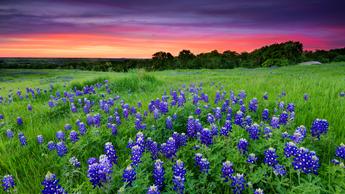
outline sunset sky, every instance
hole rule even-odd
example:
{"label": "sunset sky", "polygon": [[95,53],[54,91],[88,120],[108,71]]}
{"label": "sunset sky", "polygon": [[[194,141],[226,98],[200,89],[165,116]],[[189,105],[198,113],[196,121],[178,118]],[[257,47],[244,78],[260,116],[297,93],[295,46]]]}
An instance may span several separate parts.
{"label": "sunset sky", "polygon": [[245,1],[217,0],[210,1],[200,0],[147,0],[59,0],[55,1],[49,0],[40,1],[28,0],[0,0],[0,57],[124,57],[147,58],[157,51],[168,51],[176,56],[181,49],[188,49],[195,53],[205,52],[216,49],[221,52],[225,50],[233,50],[238,52],[249,51],[268,44],[292,40],[301,41],[308,50],[337,48],[345,47],[345,1],[309,0],[249,0]]}

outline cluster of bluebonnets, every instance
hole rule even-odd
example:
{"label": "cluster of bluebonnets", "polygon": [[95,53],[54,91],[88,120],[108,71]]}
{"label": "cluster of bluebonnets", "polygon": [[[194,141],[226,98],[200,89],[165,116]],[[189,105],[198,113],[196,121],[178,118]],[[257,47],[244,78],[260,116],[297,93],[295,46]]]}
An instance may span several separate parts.
{"label": "cluster of bluebonnets", "polygon": [[[90,158],[86,161],[81,161],[75,156],[70,157],[68,161],[75,168],[87,167],[85,174],[95,190],[111,183],[114,166],[118,164],[118,155],[127,154],[130,161],[122,171],[122,180],[124,184],[124,188],[132,186],[137,177],[137,170],[143,159],[144,153],[149,153],[152,160],[152,180],[152,185],[147,185],[147,193],[154,194],[166,191],[167,179],[172,180],[173,190],[177,193],[184,193],[187,179],[187,172],[193,170],[187,168],[184,161],[178,158],[178,152],[191,141],[196,141],[201,144],[194,146],[193,155],[194,167],[202,174],[209,174],[212,166],[221,166],[218,176],[232,189],[233,193],[241,193],[247,190],[257,194],[264,193],[263,189],[251,185],[245,174],[237,172],[234,163],[228,160],[220,161],[216,164],[212,164],[204,154],[197,151],[201,146],[212,147],[217,138],[229,138],[234,129],[245,131],[248,135],[244,137],[240,137],[236,143],[238,152],[246,158],[245,162],[249,165],[257,165],[261,163],[268,166],[276,176],[286,176],[288,169],[293,168],[297,173],[312,174],[317,174],[321,165],[318,154],[314,151],[300,145],[308,136],[317,142],[329,129],[329,122],[324,119],[315,119],[311,125],[309,132],[306,127],[302,125],[296,128],[293,133],[282,132],[279,138],[286,142],[283,149],[284,157],[278,155],[276,147],[267,147],[263,153],[250,153],[248,149],[249,145],[260,139],[269,140],[278,129],[282,129],[295,119],[295,107],[293,103],[278,102],[274,109],[263,108],[262,112],[258,112],[260,103],[257,98],[250,99],[246,105],[246,91],[240,91],[237,95],[231,91],[228,96],[222,88],[215,93],[214,102],[207,94],[202,91],[202,83],[198,86],[193,84],[188,88],[184,85],[179,90],[170,90],[170,95],[164,93],[162,97],[153,100],[148,103],[147,109],[144,108],[142,102],[138,102],[135,106],[131,106],[118,96],[107,98],[105,94],[100,94],[101,98],[98,102],[87,98],[93,95],[97,95],[99,90],[104,89],[109,95],[113,94],[106,79],[104,82],[89,86],[85,86],[80,90],[76,88],[68,92],[61,93],[57,91],[46,104],[53,110],[57,107],[68,103],[71,113],[81,112],[86,116],[77,120],[75,126],[66,123],[63,130],[57,131],[55,139],[48,140],[39,133],[36,138],[37,144],[45,146],[51,152],[56,152],[59,157],[65,157],[69,151],[68,143],[75,144],[92,129],[105,126],[113,136],[118,135],[118,129],[123,123],[134,122],[130,124],[138,131],[133,139],[129,139],[127,146],[128,153],[121,153],[117,152],[115,142],[105,142],[103,154]],[[43,177],[42,186],[42,193],[68,193],[59,182],[55,174],[49,172]],[[170,130],[172,135],[162,142],[158,142],[144,134],[146,130],[157,130],[157,126],[148,126],[149,117],[156,123],[162,121],[164,130]],[[177,112],[170,113],[172,108],[182,109],[186,106],[193,106],[193,113],[186,118],[182,128],[175,124],[179,116]],[[19,89],[16,94],[20,100],[45,94],[54,91],[51,84],[50,91],[46,90],[27,88],[25,98]],[[336,150],[335,157],[331,162],[344,168],[345,152],[345,145],[341,144]],[[3,190],[9,192],[15,190],[15,178],[11,175],[5,175],[2,179]],[[20,146],[26,146],[34,141],[26,138],[24,132],[17,133]],[[20,130],[27,121],[19,115],[16,119],[16,124]],[[8,129],[4,132],[8,139],[13,139],[16,131]],[[0,103],[12,103],[15,96],[9,96],[7,100],[1,97]],[[168,179],[166,175],[166,168],[171,168],[173,174]],[[34,111],[34,107],[29,103],[26,110]],[[173,166],[167,166],[164,161],[173,161]],[[265,101],[269,100],[266,92],[261,98]],[[309,96],[304,93],[303,99],[308,102]],[[290,161],[290,166],[283,165],[283,161]],[[0,114],[0,120],[6,120],[4,114]],[[99,108],[100,113],[94,112],[95,107]],[[249,113],[257,115],[254,119]],[[282,92],[281,96],[285,96],[286,92]]]}

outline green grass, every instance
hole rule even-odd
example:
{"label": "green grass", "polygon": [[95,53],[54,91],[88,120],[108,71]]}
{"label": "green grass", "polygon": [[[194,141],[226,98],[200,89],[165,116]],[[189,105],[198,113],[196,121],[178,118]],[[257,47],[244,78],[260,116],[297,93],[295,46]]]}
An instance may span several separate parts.
{"label": "green grass", "polygon": [[[266,106],[271,110],[281,101],[294,103],[296,108],[296,120],[276,133],[277,138],[285,130],[291,133],[298,125],[305,125],[309,131],[312,121],[316,118],[322,118],[328,120],[330,125],[329,133],[318,142],[308,137],[303,146],[316,151],[321,160],[320,176],[310,175],[302,175],[301,181],[297,173],[289,166],[289,161],[284,161],[288,167],[290,175],[286,178],[272,176],[264,177],[261,172],[271,172],[263,165],[257,168],[252,173],[248,173],[244,163],[237,162],[239,172],[248,174],[247,178],[256,186],[264,188],[270,192],[287,193],[300,193],[304,192],[315,193],[343,193],[345,188],[344,169],[337,168],[329,164],[334,155],[336,146],[345,141],[345,98],[339,96],[340,91],[345,91],[345,63],[332,63],[330,64],[275,68],[216,70],[176,70],[156,72],[145,72],[141,70],[134,70],[128,73],[98,72],[71,70],[0,70],[0,95],[6,97],[10,91],[15,95],[17,89],[21,89],[25,95],[25,87],[49,89],[50,84],[54,84],[54,92],[59,90],[61,94],[75,87],[80,88],[86,84],[94,84],[108,78],[112,93],[105,98],[119,96],[131,105],[135,105],[139,101],[143,102],[143,108],[139,110],[142,114],[151,100],[161,97],[165,90],[169,95],[170,89],[178,89],[184,84],[188,85],[192,83],[198,84],[203,81],[203,92],[208,94],[212,103],[216,92],[223,85],[228,96],[231,89],[237,94],[241,89],[247,92],[246,104],[255,96],[259,101],[259,114]],[[17,193],[39,193],[42,188],[40,184],[48,170],[56,173],[62,185],[71,193],[90,193],[115,192],[123,186],[121,181],[122,171],[129,163],[129,151],[125,146],[129,138],[134,138],[136,133],[133,117],[129,122],[123,122],[116,137],[112,137],[105,125],[100,128],[90,128],[87,135],[74,145],[68,141],[68,155],[61,158],[54,152],[49,152],[46,147],[46,143],[50,140],[54,140],[56,131],[61,130],[66,123],[70,123],[76,131],[75,121],[80,118],[85,122],[85,116],[80,106],[78,113],[70,113],[69,106],[60,105],[52,109],[48,107],[49,93],[36,99],[18,100],[16,96],[12,104],[0,104],[0,114],[5,115],[5,121],[0,126],[0,177],[6,174],[11,174],[15,177]],[[229,158],[233,161],[239,161],[242,156],[237,153],[235,145],[238,135],[244,135],[239,129],[235,129],[230,139],[217,139],[214,148],[206,148],[202,147],[201,151],[210,158],[212,170],[210,177],[198,176],[195,170],[187,173],[186,191],[190,193],[230,192],[230,188],[218,187],[223,184],[219,177],[212,176],[220,173],[221,162]],[[98,189],[93,190],[86,176],[87,167],[86,160],[90,157],[98,157],[103,151],[103,145],[109,141],[113,142],[119,156],[119,164],[114,167],[112,184],[106,190]],[[143,163],[137,170],[137,180],[132,188],[124,189],[129,193],[140,193],[145,192],[147,187],[152,185],[151,174],[153,162],[146,152],[143,157]],[[158,144],[163,142],[161,137],[168,138],[172,132],[163,130],[165,116],[157,122],[150,118],[145,122],[149,128],[156,124],[157,131],[148,130],[145,135],[158,138]],[[193,111],[193,107],[187,104],[185,109],[173,108],[169,114],[176,112],[181,118],[175,123],[176,131],[185,132],[185,122],[187,118]],[[249,149],[259,155],[268,145],[283,149],[284,144],[273,141],[263,142],[259,141],[263,144],[251,144]],[[193,164],[192,160],[194,153],[189,153],[197,141],[195,141],[180,150],[177,155],[189,164]],[[165,191],[172,192],[171,176],[172,161],[165,161],[167,174],[166,178],[169,183]],[[69,157],[76,155],[82,163],[82,168],[78,170],[72,169],[68,162]],[[23,131],[28,140],[28,146],[21,148],[17,136],[18,131]],[[98,109],[98,100],[102,98],[98,94],[87,97],[96,101],[95,113],[103,111]],[[36,142],[36,137],[39,133],[45,137],[45,145],[39,146]],[[12,140],[7,139],[5,132],[9,128],[16,132]],[[21,116],[25,124],[21,127],[16,125],[16,116]],[[264,92],[268,93],[269,101],[262,100]],[[26,107],[29,103],[34,107],[32,112],[28,111]],[[304,101],[303,96],[306,92],[309,96],[309,101]],[[282,91],[286,92],[286,97],[279,97]],[[115,102],[115,107],[120,107],[119,102]],[[103,123],[106,119],[106,115],[102,115]],[[100,93],[106,93],[103,88]],[[234,107],[234,113],[239,108]],[[259,116],[253,115],[254,120]]]}

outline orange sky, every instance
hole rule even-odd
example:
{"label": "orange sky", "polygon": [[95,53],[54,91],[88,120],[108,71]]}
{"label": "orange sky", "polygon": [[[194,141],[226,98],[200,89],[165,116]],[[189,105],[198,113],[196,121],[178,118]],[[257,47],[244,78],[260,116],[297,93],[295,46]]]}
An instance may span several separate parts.
{"label": "orange sky", "polygon": [[254,37],[246,35],[233,35],[229,36],[225,35],[211,36],[202,35],[196,36],[171,37],[167,38],[163,37],[152,38],[140,37],[128,37],[99,34],[67,33],[63,34],[38,34],[24,35],[13,37],[7,37],[0,41],[0,57],[86,57],[96,57],[103,58],[120,57],[149,58],[154,53],[158,51],[167,51],[176,56],[181,49],[189,49],[194,53],[205,52],[216,49],[221,52],[225,50],[234,50],[238,52],[251,51],[256,48],[269,44],[291,40],[303,40],[304,44],[308,45],[308,49],[324,47],[328,47],[327,43],[306,36],[294,35],[259,34]]}

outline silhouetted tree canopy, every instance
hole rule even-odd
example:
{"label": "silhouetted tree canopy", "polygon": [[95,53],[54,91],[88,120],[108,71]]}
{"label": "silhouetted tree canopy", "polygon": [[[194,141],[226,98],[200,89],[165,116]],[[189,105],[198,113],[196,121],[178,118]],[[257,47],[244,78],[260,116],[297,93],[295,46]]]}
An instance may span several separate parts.
{"label": "silhouetted tree canopy", "polygon": [[0,58],[0,68],[5,68],[52,69],[56,68],[89,70],[100,71],[112,71],[125,72],[131,69],[142,68],[150,71],[170,69],[199,69],[203,68],[212,69],[229,69],[238,67],[253,68],[260,67],[283,66],[292,65],[304,61],[309,61],[313,60],[323,62],[321,63],[336,61],[345,61],[345,48],[333,49],[327,51],[323,50],[309,51],[303,51],[303,45],[299,42],[290,41],[282,43],[269,45],[255,50],[249,53],[248,52],[238,53],[234,51],[228,50],[221,53],[216,50],[196,55],[189,50],[183,50],[179,52],[178,56],[174,57],[171,53],[162,51],[157,52],[152,55],[152,59],[93,59],[71,58]]}

